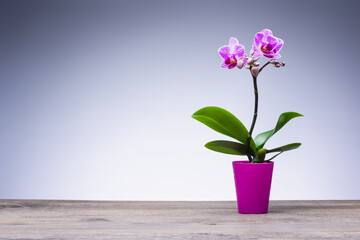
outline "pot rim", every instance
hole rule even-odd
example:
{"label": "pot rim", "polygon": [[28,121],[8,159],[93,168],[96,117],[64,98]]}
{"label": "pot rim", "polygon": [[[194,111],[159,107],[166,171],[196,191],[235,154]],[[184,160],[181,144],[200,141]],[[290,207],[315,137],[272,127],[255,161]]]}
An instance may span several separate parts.
{"label": "pot rim", "polygon": [[272,165],[275,163],[271,161],[269,162],[258,163],[250,164],[248,160],[241,160],[239,161],[234,161],[232,162],[234,166],[236,163],[236,165],[243,164],[248,164],[249,166],[252,165],[256,166],[263,165]]}

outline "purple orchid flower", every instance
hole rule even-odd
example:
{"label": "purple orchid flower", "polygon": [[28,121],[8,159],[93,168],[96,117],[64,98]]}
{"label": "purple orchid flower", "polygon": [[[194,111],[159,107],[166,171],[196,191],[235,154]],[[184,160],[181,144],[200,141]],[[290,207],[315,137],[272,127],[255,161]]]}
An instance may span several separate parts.
{"label": "purple orchid flower", "polygon": [[231,37],[229,41],[229,45],[227,45],[220,47],[218,51],[220,55],[223,59],[223,62],[221,63],[221,67],[231,69],[237,66],[242,69],[242,66],[246,65],[247,57],[246,53],[245,55],[245,50],[243,45],[240,45],[237,39],[233,37]]}
{"label": "purple orchid flower", "polygon": [[281,49],[284,43],[282,39],[274,37],[271,30],[267,29],[265,29],[256,34],[254,40],[253,47],[250,53],[254,57],[260,57],[264,56],[268,58],[274,59],[278,59],[282,56],[278,53]]}

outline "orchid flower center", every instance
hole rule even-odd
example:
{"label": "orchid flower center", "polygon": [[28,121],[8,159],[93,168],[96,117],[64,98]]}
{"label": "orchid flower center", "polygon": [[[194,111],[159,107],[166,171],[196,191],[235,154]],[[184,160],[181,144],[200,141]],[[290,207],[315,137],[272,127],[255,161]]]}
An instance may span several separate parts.
{"label": "orchid flower center", "polygon": [[268,51],[267,50],[267,49],[266,45],[264,45],[261,50],[264,52]]}
{"label": "orchid flower center", "polygon": [[231,55],[230,58],[230,63],[236,63],[237,62]]}

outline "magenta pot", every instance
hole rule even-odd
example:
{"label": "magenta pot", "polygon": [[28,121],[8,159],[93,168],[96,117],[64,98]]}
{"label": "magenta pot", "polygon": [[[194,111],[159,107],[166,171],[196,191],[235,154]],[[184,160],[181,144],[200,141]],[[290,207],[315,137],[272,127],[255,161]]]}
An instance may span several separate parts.
{"label": "magenta pot", "polygon": [[238,208],[238,213],[253,214],[264,214],[268,212],[268,209],[270,193],[272,177],[274,162],[256,163],[251,163],[251,164],[247,161],[232,161],[233,166]]}

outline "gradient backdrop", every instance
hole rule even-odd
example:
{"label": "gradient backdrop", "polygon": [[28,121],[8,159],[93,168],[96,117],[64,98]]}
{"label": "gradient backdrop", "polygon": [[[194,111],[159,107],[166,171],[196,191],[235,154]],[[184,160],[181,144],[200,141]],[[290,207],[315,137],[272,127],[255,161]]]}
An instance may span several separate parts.
{"label": "gradient backdrop", "polygon": [[245,158],[212,152],[203,147],[206,142],[218,139],[228,139],[192,119],[191,114],[201,107],[213,105],[228,109],[240,118],[247,127],[251,124],[253,108],[253,93],[250,73],[246,70],[222,70],[217,49],[234,36],[249,50],[256,32],[268,27],[286,42],[280,54],[287,67],[279,69],[268,67],[259,76],[260,107],[255,134],[273,128],[279,115],[286,111],[298,111],[306,116],[290,122],[268,142],[267,147],[275,147],[292,142],[302,142],[303,146],[298,150],[280,155],[275,161],[275,165],[271,199],[360,199],[359,121],[360,83],[359,74],[360,32],[358,28],[360,1],[285,1],[211,1],[0,1],[0,198],[156,200],[235,200],[235,194],[231,161]]}

